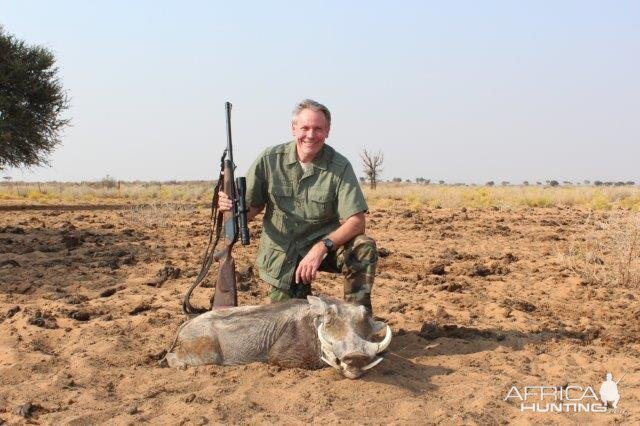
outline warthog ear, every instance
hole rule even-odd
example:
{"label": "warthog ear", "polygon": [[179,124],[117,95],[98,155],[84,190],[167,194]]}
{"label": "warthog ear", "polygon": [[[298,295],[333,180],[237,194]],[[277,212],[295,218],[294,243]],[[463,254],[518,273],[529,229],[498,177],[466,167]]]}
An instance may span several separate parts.
{"label": "warthog ear", "polygon": [[324,315],[326,312],[328,308],[326,303],[320,298],[316,296],[307,296],[307,299],[311,307],[312,314],[313,313],[319,315]]}

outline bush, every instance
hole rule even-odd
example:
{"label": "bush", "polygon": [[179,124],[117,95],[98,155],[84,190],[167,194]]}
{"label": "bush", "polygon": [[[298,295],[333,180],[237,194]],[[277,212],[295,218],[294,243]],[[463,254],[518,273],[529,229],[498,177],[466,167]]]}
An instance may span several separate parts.
{"label": "bush", "polygon": [[106,176],[101,179],[97,182],[97,186],[101,188],[112,189],[120,188],[119,187],[118,181],[113,177],[112,177],[107,174]]}
{"label": "bush", "polygon": [[605,221],[596,224],[598,231],[575,240],[571,243],[566,256],[566,260],[571,270],[588,283],[603,286],[617,285],[627,287],[638,287],[640,283],[640,214],[611,214]]}

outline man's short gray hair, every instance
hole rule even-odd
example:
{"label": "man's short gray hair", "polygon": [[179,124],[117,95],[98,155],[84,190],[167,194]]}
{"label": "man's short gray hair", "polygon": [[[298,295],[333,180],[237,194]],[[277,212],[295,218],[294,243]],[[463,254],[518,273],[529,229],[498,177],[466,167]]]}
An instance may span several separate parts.
{"label": "man's short gray hair", "polygon": [[306,109],[310,109],[317,112],[322,112],[327,122],[329,127],[331,123],[331,114],[328,108],[320,103],[310,99],[305,99],[297,104],[293,111],[292,116],[292,124],[295,124],[298,115],[302,110]]}

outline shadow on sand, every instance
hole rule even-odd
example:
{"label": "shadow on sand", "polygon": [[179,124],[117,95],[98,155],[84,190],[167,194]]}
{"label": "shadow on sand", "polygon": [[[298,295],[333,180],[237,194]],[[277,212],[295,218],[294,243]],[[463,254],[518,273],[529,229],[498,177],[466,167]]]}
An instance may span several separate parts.
{"label": "shadow on sand", "polygon": [[[379,367],[371,371],[364,379],[396,386],[418,394],[438,388],[430,382],[432,376],[453,374],[453,369],[436,365],[438,356],[455,356],[495,350],[500,347],[508,347],[512,350],[522,350],[526,345],[542,343],[551,339],[560,340],[567,339],[588,342],[596,337],[586,333],[563,330],[545,330],[535,333],[528,333],[512,330],[485,329],[445,324],[425,323],[421,331],[411,331],[395,336],[390,346],[384,355],[384,360]],[[424,357],[430,357],[432,361],[417,360]]]}

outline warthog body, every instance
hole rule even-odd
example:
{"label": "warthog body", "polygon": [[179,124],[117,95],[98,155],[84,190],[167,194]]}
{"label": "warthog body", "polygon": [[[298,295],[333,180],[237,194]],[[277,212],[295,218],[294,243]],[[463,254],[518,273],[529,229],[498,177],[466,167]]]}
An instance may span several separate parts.
{"label": "warthog body", "polygon": [[204,313],[186,322],[179,330],[174,345],[165,358],[170,367],[209,364],[231,365],[244,364],[258,361],[286,367],[317,369],[329,364],[347,377],[356,378],[362,375],[363,371],[376,365],[383,359],[376,356],[390,344],[392,330],[387,326],[385,339],[379,343],[369,341],[372,335],[386,327],[384,323],[373,320],[364,307],[336,300],[309,296],[307,300],[295,300],[274,304],[220,309]]}

